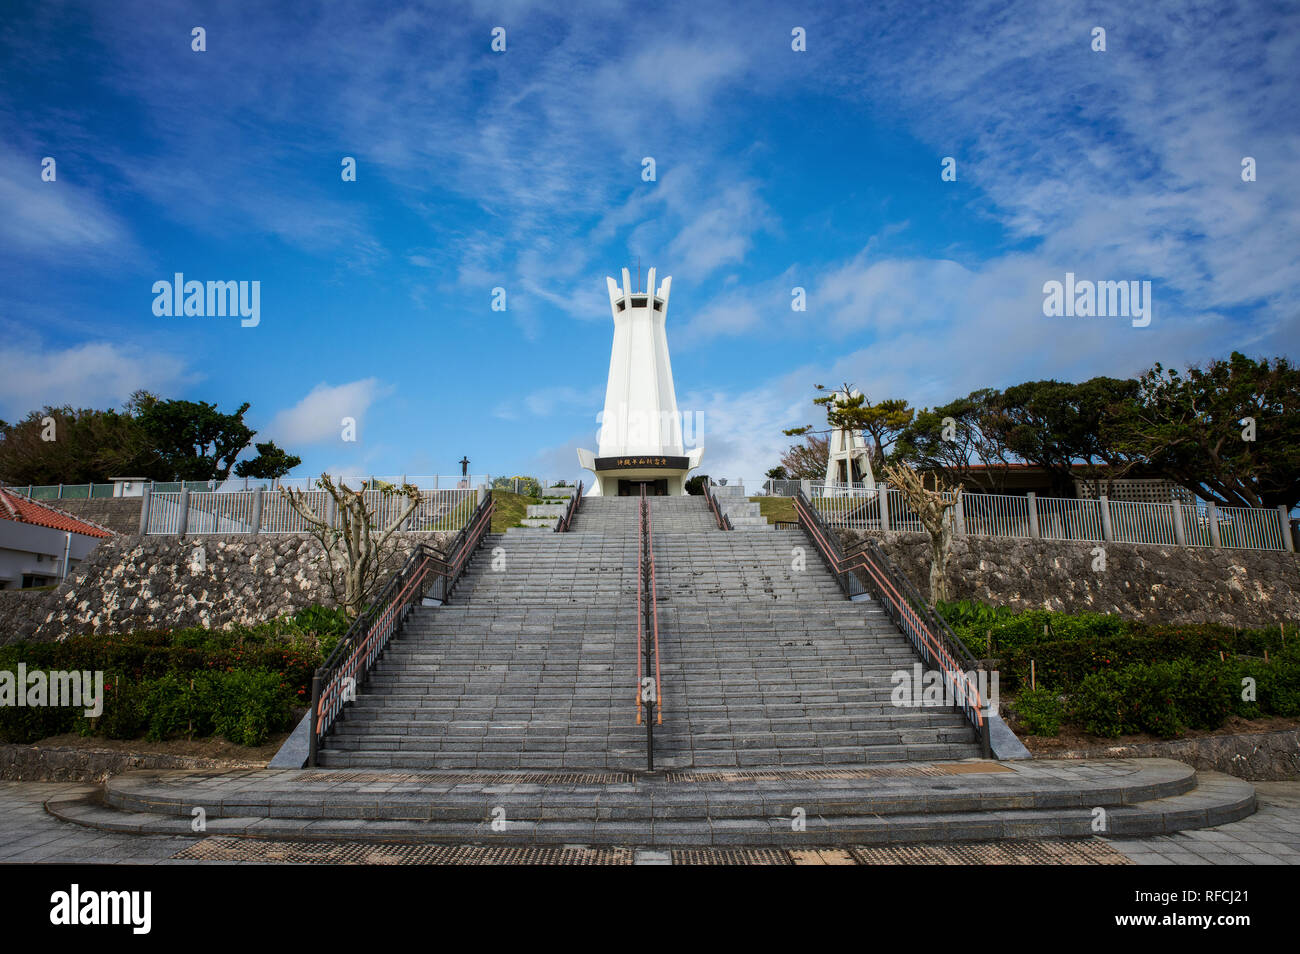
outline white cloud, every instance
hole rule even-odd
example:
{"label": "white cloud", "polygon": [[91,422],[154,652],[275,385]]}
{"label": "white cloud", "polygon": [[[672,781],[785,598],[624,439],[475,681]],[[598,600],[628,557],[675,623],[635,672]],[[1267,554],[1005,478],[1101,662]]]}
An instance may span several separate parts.
{"label": "white cloud", "polygon": [[495,416],[504,420],[525,420],[542,418],[567,411],[586,410],[594,417],[604,405],[604,388],[594,388],[581,389],[568,386],[554,386],[534,390],[521,398],[505,400],[499,403],[494,410]]}
{"label": "white cloud", "polygon": [[20,155],[6,149],[0,152],[0,219],[0,246],[17,255],[36,253],[80,260],[119,261],[132,254],[133,242],[125,226],[98,197],[82,185],[78,185],[67,162],[57,167],[57,178],[52,183],[41,180],[41,155]]}
{"label": "white cloud", "polygon": [[168,396],[190,383],[195,377],[182,358],[133,346],[102,342],[92,342],[64,349],[45,349],[32,345],[9,346],[0,351],[0,410],[6,419],[13,420],[47,405],[99,408],[121,407],[134,391],[142,389]]}
{"label": "white cloud", "polygon": [[365,416],[375,401],[391,392],[392,388],[372,377],[334,386],[323,383],[317,385],[295,405],[277,413],[260,435],[275,440],[281,447],[292,448],[330,441],[340,442],[343,429],[342,418],[349,417],[355,419],[357,427],[357,443],[365,441],[364,426]]}

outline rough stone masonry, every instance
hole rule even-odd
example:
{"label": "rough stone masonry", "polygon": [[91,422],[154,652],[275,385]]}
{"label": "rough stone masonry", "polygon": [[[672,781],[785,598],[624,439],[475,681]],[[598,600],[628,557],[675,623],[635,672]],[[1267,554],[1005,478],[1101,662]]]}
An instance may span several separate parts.
{"label": "rough stone masonry", "polygon": [[[336,605],[324,573],[324,557],[319,543],[307,534],[276,535],[219,535],[187,537],[124,535],[110,538],[93,551],[71,578],[51,592],[0,591],[0,641],[58,639],[73,634],[197,626],[221,628],[234,624],[252,625],[315,604]],[[438,548],[450,542],[454,534],[435,532],[394,533],[395,548],[382,574],[398,569],[416,544],[424,541]]]}
{"label": "rough stone masonry", "polygon": [[[306,534],[177,537],[124,535],[105,540],[63,585],[52,591],[0,591],[0,641],[61,638],[72,633],[94,633],[198,625],[214,627],[255,623],[317,603],[335,603],[323,578],[320,545]],[[1095,543],[958,536],[954,541],[948,575],[954,596],[1014,607],[1116,613],[1129,617],[1172,622],[1219,622],[1252,627],[1300,620],[1300,557],[1284,552],[1105,544],[1106,570],[1093,570]],[[928,542],[923,533],[840,531],[846,547],[868,534],[877,540],[924,595],[928,587]],[[395,564],[404,561],[417,541],[444,546],[453,534],[412,532],[396,534]],[[204,548],[204,569],[195,570],[194,551]]]}
{"label": "rough stone masonry", "polygon": [[[1116,613],[1126,617],[1178,623],[1210,622],[1260,627],[1300,619],[1300,555],[1278,551],[1152,546],[1135,544],[956,536],[948,566],[950,592],[954,599],[970,599],[1020,609],[1047,609],[1074,612]],[[923,595],[928,595],[929,538],[923,533],[840,530],[845,549],[867,536],[874,538]],[[1106,569],[1093,569],[1098,562],[1094,550],[1104,546]]]}

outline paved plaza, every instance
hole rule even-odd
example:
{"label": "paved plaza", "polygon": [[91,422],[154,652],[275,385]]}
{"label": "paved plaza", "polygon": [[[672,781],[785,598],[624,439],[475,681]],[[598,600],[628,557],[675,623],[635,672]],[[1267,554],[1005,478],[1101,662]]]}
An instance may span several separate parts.
{"label": "paved plaza", "polygon": [[833,848],[641,849],[637,847],[424,845],[243,839],[220,836],[130,835],[103,832],[53,818],[43,807],[53,797],[94,793],[94,786],[70,783],[0,782],[0,863],[151,864],[238,864],[333,863],[356,864],[511,864],[518,863],[647,864],[1062,864],[1113,865],[1300,864],[1300,782],[1257,782],[1258,812],[1243,820],[1200,830],[1136,839],[1054,839],[937,845],[839,846]]}

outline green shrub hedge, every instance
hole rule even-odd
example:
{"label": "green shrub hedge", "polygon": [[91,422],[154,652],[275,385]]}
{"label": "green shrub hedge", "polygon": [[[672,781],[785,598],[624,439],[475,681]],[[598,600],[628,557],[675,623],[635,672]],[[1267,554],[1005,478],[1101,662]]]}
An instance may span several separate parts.
{"label": "green shrub hedge", "polygon": [[1033,689],[1025,688],[1016,697],[1012,709],[1016,714],[1024,731],[1032,735],[1053,736],[1058,734],[1065,710],[1057,691],[1045,688]]}
{"label": "green shrub hedge", "polygon": [[238,627],[223,631],[200,628],[75,637],[56,643],[18,643],[0,647],[0,669],[15,672],[20,662],[29,670],[100,671],[105,673],[103,713],[97,718],[87,718],[81,708],[0,706],[0,741],[26,744],[49,736],[72,732],[118,739],[221,736],[235,743],[249,746],[262,745],[271,734],[288,728],[293,707],[308,704],[312,674],[345,631],[349,622],[341,611],[318,606],[254,627]]}
{"label": "green shrub hedge", "polygon": [[[1165,738],[1175,737],[1187,729],[1216,729],[1232,715],[1253,719],[1262,715],[1300,717],[1300,652],[1289,650],[1269,661],[1232,659],[1197,662],[1184,660],[1132,665],[1090,674],[1069,695],[1067,719],[1088,733],[1108,737],[1145,732]],[[1255,700],[1246,698],[1244,679],[1255,679]]]}
{"label": "green shrub hedge", "polygon": [[[937,605],[956,635],[979,658],[998,656],[1001,688],[1019,692],[1010,707],[1027,733],[1054,736],[1063,721],[1098,736],[1144,733],[1169,738],[1189,729],[1215,729],[1234,714],[1250,719],[1264,715],[1300,716],[1300,634],[1294,624],[1286,625],[1286,638],[1278,627],[1241,630],[1218,624],[1152,624],[1092,613],[1070,614],[1041,610],[1017,611],[966,601]],[[1255,679],[1257,700],[1243,699],[1243,679]],[[1037,689],[1031,689],[1031,668]]]}

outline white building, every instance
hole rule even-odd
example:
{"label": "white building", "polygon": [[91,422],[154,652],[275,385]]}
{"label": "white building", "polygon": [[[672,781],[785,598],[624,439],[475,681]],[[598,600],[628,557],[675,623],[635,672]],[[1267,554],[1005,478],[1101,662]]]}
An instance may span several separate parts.
{"label": "white building", "polygon": [[684,449],[682,423],[677,405],[665,329],[671,276],[655,287],[656,269],[648,270],[648,291],[633,290],[629,270],[623,268],[621,288],[612,277],[606,280],[615,329],[597,452],[578,449],[579,465],[595,474],[591,495],[640,495],[643,486],[648,494],[675,495],[684,494],[687,474],[699,464],[704,448]]}
{"label": "white building", "polygon": [[82,560],[105,538],[112,536],[112,531],[63,511],[0,488],[0,589],[15,589],[55,584],[65,576],[65,561],[69,569]]}

